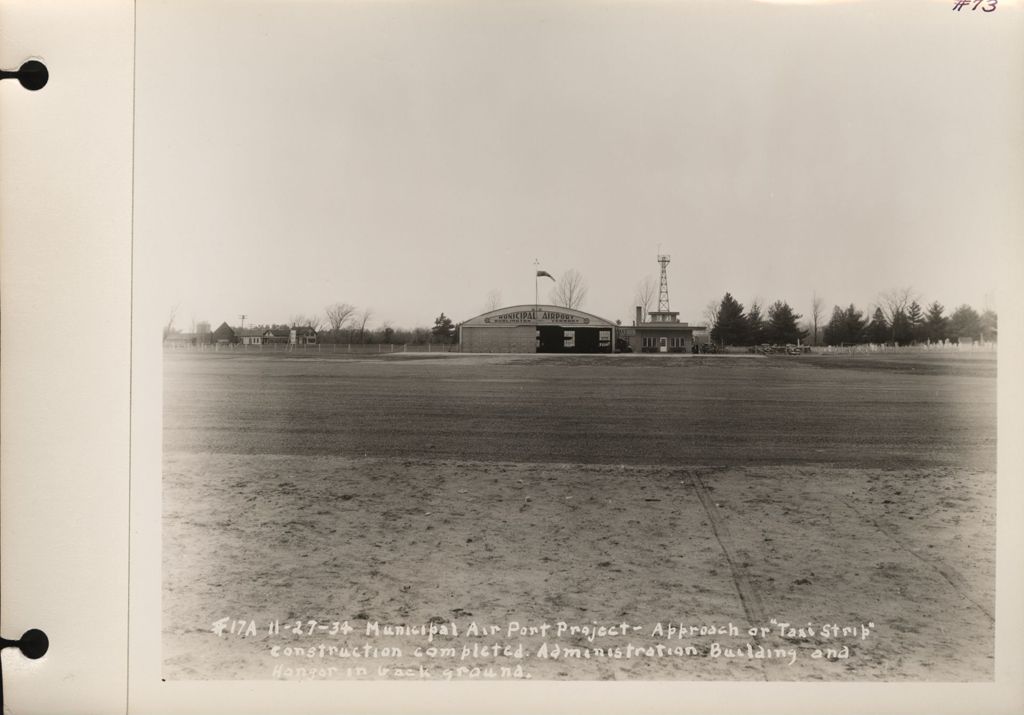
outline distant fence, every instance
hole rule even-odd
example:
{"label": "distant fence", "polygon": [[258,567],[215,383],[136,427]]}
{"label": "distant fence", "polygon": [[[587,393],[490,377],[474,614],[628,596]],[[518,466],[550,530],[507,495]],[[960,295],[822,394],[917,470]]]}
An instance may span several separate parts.
{"label": "distant fence", "polygon": [[909,354],[920,353],[995,353],[998,345],[994,342],[984,342],[974,341],[955,343],[950,342],[942,343],[930,343],[900,346],[888,344],[866,344],[843,346],[826,346],[813,348],[813,352],[824,354],[895,354],[905,353]]}
{"label": "distant fence", "polygon": [[413,353],[430,353],[459,352],[459,345],[425,344],[351,344],[343,343],[295,344],[297,345],[275,343],[261,344],[188,344],[164,342],[164,350],[170,352],[215,352],[238,353],[285,353],[312,354],[316,353],[333,354],[358,354]]}

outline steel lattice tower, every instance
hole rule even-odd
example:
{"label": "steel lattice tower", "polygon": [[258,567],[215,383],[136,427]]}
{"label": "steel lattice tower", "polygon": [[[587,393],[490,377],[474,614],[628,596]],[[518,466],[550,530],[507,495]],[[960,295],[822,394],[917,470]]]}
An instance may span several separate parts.
{"label": "steel lattice tower", "polygon": [[658,255],[657,259],[661,266],[660,273],[660,282],[658,304],[658,312],[670,312],[668,291],[667,272],[667,266],[670,261],[670,255]]}

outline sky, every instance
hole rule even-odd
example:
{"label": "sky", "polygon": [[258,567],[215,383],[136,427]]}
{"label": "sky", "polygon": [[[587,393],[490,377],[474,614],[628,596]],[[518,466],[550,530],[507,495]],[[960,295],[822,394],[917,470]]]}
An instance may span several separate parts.
{"label": "sky", "polygon": [[924,302],[999,308],[995,275],[1002,247],[1024,235],[1024,6],[1001,0],[996,13],[958,12],[941,0],[797,3],[714,0],[565,2],[560,0],[205,2],[139,2],[136,57],[134,236],[136,266],[161,277],[146,289],[187,331],[190,321],[274,323],[342,301],[372,310],[371,325],[430,326],[441,311],[458,322],[483,312],[493,291],[504,305],[533,303],[536,262],[553,276],[579,270],[589,286],[583,309],[609,319],[631,320],[637,284],[658,273],[657,254],[668,254],[670,304],[683,321],[701,322],[707,304],[729,291],[743,303],[785,300],[806,317],[815,293],[830,307],[852,303],[868,311],[886,291],[909,288]]}

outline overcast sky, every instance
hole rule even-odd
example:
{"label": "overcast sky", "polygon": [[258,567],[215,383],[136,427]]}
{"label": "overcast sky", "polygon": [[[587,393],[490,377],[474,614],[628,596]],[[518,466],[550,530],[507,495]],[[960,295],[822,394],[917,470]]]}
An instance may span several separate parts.
{"label": "overcast sky", "polygon": [[910,286],[926,301],[999,308],[994,276],[999,245],[1023,235],[1024,6],[1001,0],[995,13],[952,11],[952,0],[794,4],[746,1],[458,2],[139,2],[137,46],[135,217],[136,261],[161,270],[160,301],[179,306],[177,326],[187,330],[191,320],[273,323],[341,301],[373,309],[375,325],[426,326],[442,311],[459,321],[481,313],[492,290],[508,305],[533,302],[535,259],[554,276],[576,268],[590,285],[584,310],[628,322],[637,282],[658,272],[657,252],[668,253],[671,307],[692,323],[727,290],[745,304],[785,299],[806,316],[815,290],[830,306],[854,302],[866,310],[883,291]]}

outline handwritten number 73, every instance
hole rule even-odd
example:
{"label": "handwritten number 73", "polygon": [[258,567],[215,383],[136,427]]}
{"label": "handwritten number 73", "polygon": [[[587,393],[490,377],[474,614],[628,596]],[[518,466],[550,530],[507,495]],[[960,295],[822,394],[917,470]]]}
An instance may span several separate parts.
{"label": "handwritten number 73", "polygon": [[975,11],[981,8],[983,12],[994,12],[997,8],[998,0],[972,0],[957,0],[954,4],[953,10],[958,12],[963,10],[966,7],[970,6],[971,11]]}

